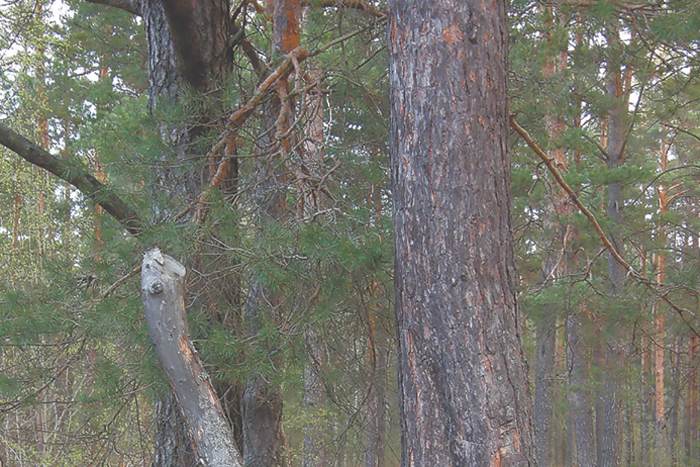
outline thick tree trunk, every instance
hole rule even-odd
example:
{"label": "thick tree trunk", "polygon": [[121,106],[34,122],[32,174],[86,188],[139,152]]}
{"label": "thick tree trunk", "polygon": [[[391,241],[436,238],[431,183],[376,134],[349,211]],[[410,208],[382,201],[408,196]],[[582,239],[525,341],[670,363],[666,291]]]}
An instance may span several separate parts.
{"label": "thick tree trunk", "polygon": [[[279,391],[259,376],[247,380],[244,396],[241,402],[242,407],[244,446],[244,462],[247,467],[274,467],[286,465],[284,450],[284,438],[281,425],[283,402]],[[272,221],[280,221],[287,213],[285,178],[276,172],[272,154],[264,154],[256,170],[257,183],[254,196],[260,217],[260,224],[263,228]],[[301,15],[301,2],[297,0],[274,0],[268,3],[268,12],[273,19],[272,56],[276,57],[289,53],[299,45],[299,22]],[[292,112],[291,103],[281,100],[286,96],[287,82],[282,78],[277,89],[277,94],[265,105],[263,121],[268,129],[259,143],[261,148],[279,148],[284,158],[290,149],[289,140],[273,141],[269,134],[280,136],[285,133],[289,127]],[[245,315],[249,332],[254,335],[259,332],[263,314],[270,304],[275,305],[280,300],[262,286],[258,277],[253,272],[245,306]],[[287,112],[286,116],[279,118],[281,112]],[[272,128],[277,122],[279,126],[276,130]]]}
{"label": "thick tree trunk", "polygon": [[239,454],[234,446],[232,433],[227,425],[223,411],[190,338],[184,303],[184,285],[185,267],[156,248],[144,254],[141,282],[143,304],[150,338],[159,361],[185,420],[198,462],[206,466],[236,467],[243,465]]}
{"label": "thick tree trunk", "polygon": [[391,0],[389,25],[392,181],[396,264],[395,283],[399,354],[399,400],[402,437],[402,467],[482,465],[535,466],[535,457],[529,391],[521,344],[520,320],[515,299],[509,207],[509,160],[507,152],[506,63],[506,2],[499,0],[483,2],[473,0],[432,2]]}

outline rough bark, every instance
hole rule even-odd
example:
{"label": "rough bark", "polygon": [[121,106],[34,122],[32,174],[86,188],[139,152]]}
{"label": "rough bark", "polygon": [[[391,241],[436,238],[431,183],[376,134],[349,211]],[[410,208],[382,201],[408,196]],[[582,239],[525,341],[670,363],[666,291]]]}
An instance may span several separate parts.
{"label": "rough bark", "polygon": [[698,406],[699,399],[698,380],[697,361],[699,340],[697,336],[692,336],[689,341],[688,362],[687,360],[688,372],[686,407],[685,415],[686,419],[686,445],[685,449],[686,457],[690,463],[695,462],[697,457],[698,425],[699,413]]}
{"label": "rough bark", "polygon": [[190,338],[184,303],[184,285],[185,267],[155,247],[144,255],[141,281],[142,299],[150,338],[159,361],[188,428],[189,435],[199,462],[207,466],[221,466],[234,467],[243,465],[239,454],[234,446],[232,433],[226,423],[224,413]]}
{"label": "rough bark", "polygon": [[156,398],[155,405],[155,440],[152,467],[192,467],[198,463],[177,404],[171,393]]}
{"label": "rough bark", "polygon": [[552,382],[554,368],[555,336],[554,316],[541,317],[537,327],[537,344],[535,362],[536,367],[535,382],[534,419],[538,467],[549,467],[551,463],[552,439],[553,405]]}
{"label": "rough bark", "polygon": [[388,31],[390,66],[392,187],[394,208],[396,318],[399,347],[399,387],[403,466],[536,465],[528,386],[520,339],[520,320],[515,299],[509,208],[509,161],[507,150],[506,65],[506,40],[508,33],[505,1],[393,1],[389,2],[390,21]]}
{"label": "rough bark", "polygon": [[[257,376],[248,379],[241,403],[243,423],[244,447],[244,462],[247,467],[276,467],[285,465],[284,440],[281,424],[283,402],[279,391],[262,378]],[[275,171],[275,157],[270,153],[264,154],[256,170],[257,182],[254,195],[254,202],[260,214],[259,222],[262,228],[273,221],[280,222],[288,211],[285,192],[286,176]],[[299,45],[299,22],[301,14],[301,4],[299,0],[275,0],[268,3],[268,12],[273,21],[272,46],[273,60],[296,49]],[[259,142],[259,147],[269,150],[275,148],[274,152],[285,156],[291,145],[288,140],[278,140],[279,135],[286,133],[293,110],[289,107],[283,108],[283,98],[287,88],[286,78],[271,82],[276,84],[277,96],[273,96],[265,105],[263,119],[267,130]],[[279,303],[279,298],[264,288],[253,271],[244,310],[248,331],[252,336],[259,332],[265,310]],[[238,127],[239,111],[229,118],[228,126],[231,130]],[[275,141],[271,138],[271,134],[276,135]],[[288,114],[281,116],[281,111]]]}
{"label": "rough bark", "polygon": [[180,73],[187,83],[198,89],[206,89],[211,79],[218,77],[229,71],[227,66],[231,63],[232,49],[228,45],[231,34],[229,15],[229,0],[212,0],[195,2],[188,0],[169,0],[161,2],[168,20],[171,36],[173,49],[178,56]]}
{"label": "rough bark", "polygon": [[674,467],[679,465],[679,438],[678,434],[679,420],[679,411],[681,384],[680,370],[681,358],[681,339],[677,338],[674,346],[674,350],[672,358],[672,373],[673,385],[670,412],[669,423],[670,427],[669,432],[669,440],[671,452],[671,463]]}
{"label": "rough bark", "polygon": [[241,402],[242,407],[244,455],[243,460],[245,467],[276,467],[285,465],[284,440],[281,424],[283,401],[280,393],[261,377],[255,377],[246,381],[246,386]]}
{"label": "rough bark", "polygon": [[[553,430],[554,378],[556,331],[556,322],[561,311],[557,309],[561,304],[553,304],[539,320],[537,324],[537,343],[536,358],[534,420],[535,426],[537,457],[539,467],[549,467],[552,462]],[[567,275],[569,256],[566,251],[568,238],[568,223],[556,220],[570,216],[573,212],[566,193],[561,189],[551,195],[551,203],[545,210],[542,220],[548,235],[547,242],[549,247],[542,260],[542,270],[543,282],[553,284],[557,278]],[[556,141],[560,138],[564,128],[564,123],[558,113],[558,106],[551,98],[546,106],[545,125],[550,148],[547,154],[561,172],[567,171],[566,150],[556,146]],[[557,77],[565,71],[567,60],[566,50],[547,57],[543,70],[543,77],[552,86]],[[555,17],[557,13],[553,7],[546,7],[543,12],[545,16],[546,41],[551,44],[555,23]]]}
{"label": "rough bark", "polygon": [[306,415],[311,420],[305,424],[303,431],[304,438],[303,447],[302,467],[322,467],[327,465],[325,443],[325,415],[324,411],[326,400],[325,388],[323,383],[321,369],[326,365],[326,350],[325,343],[312,328],[307,331],[306,343],[309,362],[304,367],[304,389],[303,402]]}

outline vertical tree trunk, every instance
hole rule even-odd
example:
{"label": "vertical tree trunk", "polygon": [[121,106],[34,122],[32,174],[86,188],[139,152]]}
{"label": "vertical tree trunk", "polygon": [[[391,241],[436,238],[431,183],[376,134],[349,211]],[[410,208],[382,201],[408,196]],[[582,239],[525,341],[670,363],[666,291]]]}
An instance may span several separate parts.
{"label": "vertical tree trunk", "polygon": [[[549,316],[541,317],[537,327],[537,343],[535,363],[536,367],[535,385],[534,417],[538,465],[540,467],[548,467],[551,462],[553,401],[552,386],[554,363],[555,329],[553,317],[547,312]],[[543,264],[543,272],[546,278],[548,274]]]}
{"label": "vertical tree trunk", "polygon": [[375,306],[376,284],[373,279],[369,287],[372,295],[372,304],[368,310],[367,317],[369,357],[369,387],[367,401],[368,406],[367,419],[366,467],[384,467],[384,445],[386,390],[386,360],[383,339],[377,332],[376,323],[377,307]]}
{"label": "vertical tree trunk", "polygon": [[[324,161],[325,147],[323,128],[324,118],[323,99],[321,87],[323,72],[317,68],[307,74],[316,85],[315,89],[301,95],[301,108],[306,117],[303,127],[303,143],[301,144],[300,165],[294,168],[297,190],[297,222],[311,222],[324,207],[322,190],[315,181],[323,178],[322,170]],[[306,333],[307,362],[304,369],[304,387],[303,404],[309,421],[303,426],[304,437],[302,467],[323,467],[327,465],[326,450],[326,414],[325,410],[326,398],[325,387],[322,378],[322,371],[326,364],[327,346],[322,335],[311,325]]]}
{"label": "vertical tree trunk", "polygon": [[692,336],[689,341],[688,362],[688,376],[686,406],[685,416],[686,418],[686,441],[685,452],[687,461],[693,464],[697,459],[698,427],[699,412],[698,407],[698,373],[697,368],[698,360],[698,347],[700,339],[696,336]]}
{"label": "vertical tree trunk", "polygon": [[642,385],[641,430],[641,461],[643,466],[649,465],[650,453],[650,448],[652,443],[650,429],[650,423],[652,416],[652,397],[651,399],[649,368],[650,368],[649,357],[649,346],[647,337],[644,334],[641,339],[642,353],[641,361],[642,369]]}
{"label": "vertical tree trunk", "polygon": [[506,1],[391,1],[388,31],[390,68],[392,180],[396,266],[395,285],[399,351],[399,398],[402,439],[402,463],[403,467],[486,465],[532,466],[536,464],[528,385],[521,344],[521,329],[515,297],[509,207],[509,158],[507,152],[506,59],[508,29]]}
{"label": "vertical tree trunk", "polygon": [[570,355],[569,393],[568,398],[570,405],[569,409],[574,419],[573,423],[574,427],[577,458],[579,467],[593,467],[597,465],[596,446],[594,434],[593,407],[589,391],[589,366],[586,360],[586,346],[582,337],[580,318],[576,315],[571,315],[567,321],[567,327]]}
{"label": "vertical tree trunk", "polygon": [[[538,465],[542,467],[548,467],[552,461],[553,434],[554,374],[557,320],[560,312],[554,304],[540,319],[537,326],[537,337],[534,416]],[[556,219],[567,218],[573,213],[566,193],[561,190],[552,195],[552,203],[547,207],[543,221],[548,234],[547,242],[550,247],[544,257],[542,263],[542,282],[555,284],[557,279],[567,274],[569,256],[566,251],[569,231],[567,223]],[[564,122],[554,109],[558,108],[555,102],[550,101],[545,116],[546,131],[550,142],[548,156],[554,160],[558,169],[563,172],[567,171],[566,150],[556,146],[555,141],[560,138],[564,128]],[[543,72],[543,78],[552,82],[565,71],[568,57],[565,50],[547,57]],[[546,16],[545,25],[547,32],[547,42],[551,43],[555,22],[554,18],[555,12],[552,7],[547,7],[544,12]]]}
{"label": "vertical tree trunk", "polygon": [[[617,335],[613,335],[605,344],[605,357],[606,363],[603,389],[604,394],[602,462],[599,467],[619,467],[621,460],[623,427],[620,371],[623,367],[624,354],[622,345],[619,340],[623,334],[618,331]],[[627,100],[624,93],[621,66],[619,59],[619,27],[616,23],[611,25],[608,37],[608,75],[607,94],[614,103],[607,120],[608,131],[607,152],[609,169],[613,170],[624,163],[624,146],[626,131]],[[607,211],[610,218],[611,232],[610,238],[617,252],[623,252],[622,235],[619,229],[622,224],[622,209],[625,203],[620,181],[613,181],[608,186],[608,198]],[[608,261],[608,272],[611,283],[610,288],[610,295],[614,297],[622,294],[625,281],[625,269],[609,254]]]}
{"label": "vertical tree trunk", "polygon": [[672,372],[673,386],[669,422],[670,427],[669,434],[669,444],[671,451],[671,462],[674,467],[679,466],[679,438],[678,434],[681,381],[680,368],[681,360],[680,356],[681,350],[681,342],[680,338],[676,338],[673,351],[672,362]]}
{"label": "vertical tree trunk", "polygon": [[172,394],[164,394],[158,396],[155,403],[155,440],[152,467],[187,467],[196,465],[197,461],[193,450],[191,441],[187,435],[182,417],[176,402]]}
{"label": "vertical tree trunk", "polygon": [[[159,104],[176,101],[182,89],[182,83],[166,17],[160,0],[142,0],[142,13],[147,41],[147,55],[149,111],[153,113]],[[155,431],[155,441],[153,467],[183,467],[196,464],[196,459],[192,444],[186,433],[186,428],[175,399],[171,394],[160,394],[156,396]],[[184,127],[161,128],[162,138],[176,147],[183,148],[188,144],[189,138]],[[183,186],[176,182],[168,183],[160,182],[175,194],[179,194],[197,191],[199,186],[195,179]]]}
{"label": "vertical tree trunk", "polygon": [[[260,376],[247,380],[241,404],[242,409],[244,444],[244,463],[246,467],[276,467],[285,465],[284,448],[284,437],[281,424],[283,402],[280,393]],[[263,228],[272,221],[281,221],[287,213],[285,186],[285,177],[275,172],[275,159],[271,154],[264,154],[256,170],[257,183],[254,197],[260,213],[260,224]],[[301,15],[301,2],[297,0],[274,0],[268,3],[268,12],[273,21],[272,56],[276,57],[290,52],[299,46],[299,23]],[[285,100],[287,85],[286,80],[281,80],[276,95],[265,105],[263,121],[269,129],[260,143],[263,148],[277,147],[284,158],[291,147],[288,138],[281,141],[270,141],[270,132],[282,138],[289,127],[292,110],[290,102]],[[279,303],[279,298],[274,296],[261,285],[258,278],[253,272],[245,306],[245,314],[250,334],[259,333],[262,314],[268,307]],[[277,122],[279,126],[275,133],[272,128]],[[288,113],[280,118],[280,112]]]}
{"label": "vertical tree trunk", "polygon": [[325,342],[320,338],[315,330],[311,329],[307,332],[307,350],[310,362],[306,364],[304,374],[304,390],[303,401],[306,415],[311,420],[304,425],[303,461],[302,467],[322,467],[326,465],[325,415],[324,411],[326,399],[325,394],[325,388],[323,384],[321,370],[326,364],[326,353]]}

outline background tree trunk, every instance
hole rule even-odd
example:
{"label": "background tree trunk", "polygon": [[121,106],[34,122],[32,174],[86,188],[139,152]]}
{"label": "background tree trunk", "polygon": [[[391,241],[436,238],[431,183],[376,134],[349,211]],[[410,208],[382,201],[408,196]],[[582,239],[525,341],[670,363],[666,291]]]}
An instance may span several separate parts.
{"label": "background tree trunk", "polygon": [[[618,331],[605,342],[605,359],[603,388],[604,394],[602,457],[599,467],[618,467],[621,463],[623,425],[622,418],[621,378],[619,374],[624,367],[624,350],[620,340],[623,333]],[[624,164],[624,149],[626,134],[626,119],[628,102],[625,98],[619,51],[620,40],[618,24],[612,24],[608,36],[608,47],[607,92],[614,104],[607,119],[608,139],[607,143],[608,168],[612,170]],[[610,238],[617,252],[623,252],[622,233],[619,228],[622,224],[622,212],[624,201],[621,181],[613,181],[608,186],[608,198],[607,211],[610,218],[611,232]],[[608,263],[608,272],[611,283],[610,295],[614,297],[622,295],[625,282],[625,268],[609,254]]]}

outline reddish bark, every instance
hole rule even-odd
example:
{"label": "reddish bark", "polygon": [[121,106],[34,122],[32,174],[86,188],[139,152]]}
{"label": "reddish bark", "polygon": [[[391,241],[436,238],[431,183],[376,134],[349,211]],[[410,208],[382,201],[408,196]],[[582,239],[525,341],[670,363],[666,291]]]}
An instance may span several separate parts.
{"label": "reddish bark", "polygon": [[515,300],[512,244],[509,210],[509,159],[507,153],[506,60],[507,43],[506,1],[497,0],[484,2],[475,0],[434,2],[390,0],[389,4],[388,44],[390,65],[392,190],[394,203],[395,285],[399,351],[399,400],[402,441],[402,467],[477,465],[535,466],[535,457],[528,384],[520,340],[520,321]]}

